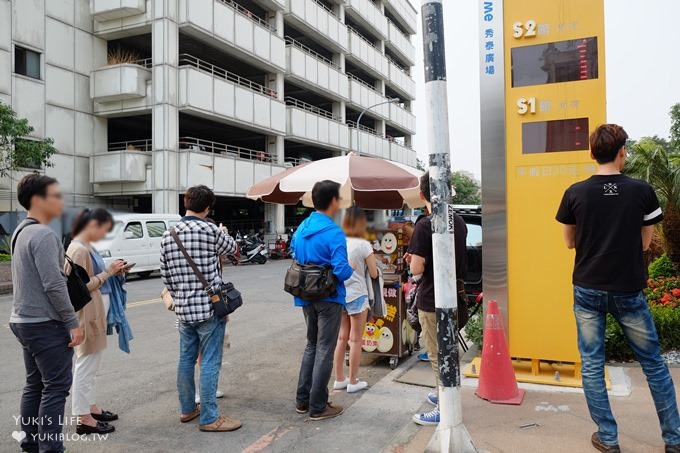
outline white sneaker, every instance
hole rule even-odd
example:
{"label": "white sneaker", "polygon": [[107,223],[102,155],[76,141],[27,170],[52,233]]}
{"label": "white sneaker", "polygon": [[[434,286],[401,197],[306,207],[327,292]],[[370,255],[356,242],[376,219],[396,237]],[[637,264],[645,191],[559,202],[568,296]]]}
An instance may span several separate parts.
{"label": "white sneaker", "polygon": [[[218,390],[216,392],[216,398],[223,398],[225,395],[224,391]],[[195,400],[196,404],[199,404],[200,402],[200,397],[199,393],[196,393],[195,396]]]}
{"label": "white sneaker", "polygon": [[350,393],[354,393],[365,389],[368,388],[368,383],[365,381],[359,381],[355,384],[351,384],[351,383],[347,385],[347,392]]}
{"label": "white sneaker", "polygon": [[349,379],[348,378],[344,379],[346,380],[340,381],[335,380],[333,386],[334,390],[340,390],[348,388],[349,383]]}

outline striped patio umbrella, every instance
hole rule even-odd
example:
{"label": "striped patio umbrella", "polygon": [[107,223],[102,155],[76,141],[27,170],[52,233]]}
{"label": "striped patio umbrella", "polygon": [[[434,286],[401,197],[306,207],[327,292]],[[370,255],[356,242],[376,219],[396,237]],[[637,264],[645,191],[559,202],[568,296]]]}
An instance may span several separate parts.
{"label": "striped patio umbrella", "polygon": [[324,180],[333,180],[341,185],[342,208],[354,205],[366,209],[399,209],[405,204],[412,208],[425,205],[419,197],[419,179],[423,172],[398,163],[375,158],[350,154],[345,156],[324,159],[289,168],[254,185],[248,190],[247,197],[277,204],[295,204],[302,201],[305,206],[312,207],[311,191],[315,183]]}

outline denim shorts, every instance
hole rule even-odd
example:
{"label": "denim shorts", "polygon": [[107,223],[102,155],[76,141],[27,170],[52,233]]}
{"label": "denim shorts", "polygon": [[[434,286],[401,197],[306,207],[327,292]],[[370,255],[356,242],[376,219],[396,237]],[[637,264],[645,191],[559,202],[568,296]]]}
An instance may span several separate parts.
{"label": "denim shorts", "polygon": [[358,314],[369,308],[368,296],[364,295],[352,301],[346,302],[344,308],[348,315],[353,315]]}

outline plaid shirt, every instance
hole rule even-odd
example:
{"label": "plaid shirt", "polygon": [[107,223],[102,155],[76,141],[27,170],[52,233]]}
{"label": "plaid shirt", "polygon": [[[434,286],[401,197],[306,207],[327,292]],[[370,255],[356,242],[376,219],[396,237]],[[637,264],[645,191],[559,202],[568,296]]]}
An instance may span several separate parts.
{"label": "plaid shirt", "polygon": [[[163,283],[173,297],[175,305],[175,313],[181,322],[192,323],[205,321],[212,316],[213,311],[211,302],[200,281],[191,268],[168,230],[162,237],[160,266]],[[222,277],[219,271],[219,257],[235,254],[237,250],[237,245],[233,238],[213,224],[202,220],[196,217],[185,217],[174,227],[181,241],[203,275],[208,282],[215,286],[222,282]]]}

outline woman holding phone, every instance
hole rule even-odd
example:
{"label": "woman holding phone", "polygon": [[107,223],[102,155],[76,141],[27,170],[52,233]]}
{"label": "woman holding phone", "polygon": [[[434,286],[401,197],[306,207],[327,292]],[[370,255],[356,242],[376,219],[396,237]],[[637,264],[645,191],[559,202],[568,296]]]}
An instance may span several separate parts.
{"label": "woman holding phone", "polygon": [[[72,390],[72,413],[78,416],[77,434],[97,433],[102,434],[113,432],[116,428],[108,423],[118,419],[118,415],[102,409],[96,404],[95,383],[96,376],[106,344],[107,320],[111,290],[109,278],[125,273],[126,261],[116,260],[106,268],[103,259],[91,244],[103,239],[113,226],[113,216],[106,210],[101,208],[84,210],[77,215],[73,222],[72,235],[73,239],[66,253],[74,263],[83,267],[91,278],[87,286],[92,297],[91,301],[77,313],[80,325],[85,335],[84,341],[77,347]],[[65,273],[70,273],[69,261],[65,265]]]}

